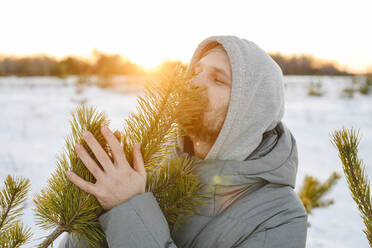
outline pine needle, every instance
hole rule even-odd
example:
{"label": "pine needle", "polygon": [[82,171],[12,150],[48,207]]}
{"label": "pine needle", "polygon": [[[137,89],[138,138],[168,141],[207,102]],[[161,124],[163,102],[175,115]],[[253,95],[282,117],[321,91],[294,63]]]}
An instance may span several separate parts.
{"label": "pine needle", "polygon": [[30,228],[23,225],[18,218],[22,215],[21,211],[26,207],[23,205],[26,199],[26,195],[30,188],[30,183],[29,179],[19,178],[8,175],[4,182],[4,187],[0,194],[0,207],[1,205],[0,214],[0,243],[1,247],[8,248],[19,247],[29,241],[32,235]]}
{"label": "pine needle", "polygon": [[359,128],[357,134],[353,127],[349,130],[342,126],[342,129],[334,132],[331,136],[332,137],[331,142],[339,151],[339,157],[342,163],[343,169],[345,175],[353,198],[356,203],[363,221],[366,227],[363,231],[367,238],[371,248],[372,246],[372,210],[370,190],[370,182],[365,171],[364,161],[358,158],[358,146],[360,141],[359,134]]}
{"label": "pine needle", "polygon": [[172,230],[174,225],[177,229],[182,223],[186,223],[189,219],[186,215],[192,215],[199,212],[199,206],[202,206],[206,204],[203,199],[208,197],[208,194],[202,194],[200,190],[201,190],[203,186],[200,182],[198,175],[193,173],[196,168],[193,161],[190,157],[187,156],[183,157],[179,157],[165,160],[159,172],[150,174],[148,178],[147,191],[152,191],[158,202],[167,220],[170,230]]}

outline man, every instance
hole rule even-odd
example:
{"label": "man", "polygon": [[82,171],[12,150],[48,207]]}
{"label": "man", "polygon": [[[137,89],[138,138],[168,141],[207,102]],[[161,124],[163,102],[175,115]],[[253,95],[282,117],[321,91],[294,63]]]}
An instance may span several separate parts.
{"label": "man", "polygon": [[[195,122],[196,127],[184,138],[180,138],[176,153],[180,155],[193,155],[199,165],[197,171],[203,184],[214,189],[214,194],[206,206],[202,207],[200,213],[190,216],[190,221],[173,230],[169,230],[164,216],[152,193],[139,190],[144,185],[140,178],[143,173],[143,166],[139,152],[134,152],[137,162],[132,173],[138,179],[132,181],[141,182],[138,187],[130,192],[124,192],[120,200],[101,201],[106,203],[107,211],[98,218],[105,232],[109,247],[247,247],[251,248],[266,247],[286,247],[301,248],[305,247],[307,232],[307,214],[300,200],[294,191],[298,163],[296,142],[290,131],[281,120],[284,113],[284,92],[282,71],[276,63],[260,48],[253,42],[233,36],[211,36],[202,41],[195,50],[188,69],[197,74],[193,80],[195,87],[207,86],[206,96],[208,100],[208,106],[200,121]],[[84,183],[75,177],[69,178],[82,188],[88,190]],[[60,247],[73,247],[68,236]],[[113,143],[114,135],[107,129],[107,140]]]}

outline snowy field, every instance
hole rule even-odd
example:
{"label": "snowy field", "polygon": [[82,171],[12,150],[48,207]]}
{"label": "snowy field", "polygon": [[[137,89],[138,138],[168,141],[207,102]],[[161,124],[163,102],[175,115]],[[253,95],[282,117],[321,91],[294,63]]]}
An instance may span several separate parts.
{"label": "snowy field", "polygon": [[[362,138],[359,148],[359,154],[367,165],[366,171],[372,180],[372,95],[361,95],[357,92],[353,98],[342,97],[342,90],[352,82],[352,77],[285,76],[286,94],[286,107],[283,121],[291,130],[297,142],[299,157],[299,165],[297,177],[296,189],[298,193],[305,175],[316,176],[322,183],[336,170],[342,177],[325,198],[335,200],[335,204],[323,209],[315,209],[309,217],[311,226],[308,230],[307,248],[343,248],[368,247],[368,243],[362,231],[364,227],[358,211],[349,191],[337,152],[330,142],[330,133],[342,126],[360,128]],[[111,121],[110,130],[121,129],[125,119],[131,111],[135,110],[137,93],[125,94],[92,86],[86,87],[81,93],[77,93],[74,83],[76,79],[72,77],[61,79],[49,77],[31,77],[27,78],[7,77],[0,77],[0,186],[8,174],[26,177],[31,180],[31,190],[28,195],[27,205],[23,219],[26,225],[30,226],[34,234],[33,241],[22,247],[34,247],[41,242],[39,238],[51,233],[41,229],[34,224],[35,219],[32,209],[34,205],[31,198],[47,185],[47,180],[56,167],[56,155],[62,152],[65,136],[70,133],[69,119],[79,102],[95,105],[99,111],[105,112]],[[310,82],[322,82],[323,96],[307,96],[307,90]],[[62,235],[53,244],[58,245]]]}

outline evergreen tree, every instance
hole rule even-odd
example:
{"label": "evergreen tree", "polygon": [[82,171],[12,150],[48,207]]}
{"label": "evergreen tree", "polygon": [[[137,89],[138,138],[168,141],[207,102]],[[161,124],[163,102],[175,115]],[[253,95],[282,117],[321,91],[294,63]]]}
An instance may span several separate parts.
{"label": "evergreen tree", "polygon": [[370,247],[372,247],[372,204],[371,206],[372,199],[370,193],[370,183],[367,175],[365,172],[365,166],[362,160],[358,158],[358,146],[360,141],[359,134],[359,128],[357,134],[353,127],[349,130],[343,127],[341,130],[334,131],[331,135],[331,142],[338,150],[340,159],[342,163],[344,173],[346,177],[353,198],[357,205],[366,228],[363,231],[369,242]]}

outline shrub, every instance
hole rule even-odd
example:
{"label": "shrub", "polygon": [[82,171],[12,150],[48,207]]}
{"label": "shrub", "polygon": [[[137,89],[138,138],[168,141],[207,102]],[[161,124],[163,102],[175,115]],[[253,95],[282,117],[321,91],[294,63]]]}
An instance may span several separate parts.
{"label": "shrub", "polygon": [[354,96],[354,94],[355,90],[351,87],[345,87],[347,88],[343,89],[343,93],[349,98],[353,98]]}
{"label": "shrub", "polygon": [[322,82],[320,81],[316,82],[310,82],[310,85],[308,89],[308,95],[311,96],[322,96],[324,95],[324,91],[322,89]]}
{"label": "shrub", "polygon": [[372,77],[368,76],[366,76],[365,80],[363,82],[360,86],[358,90],[361,94],[367,95],[371,92],[372,82]]}

